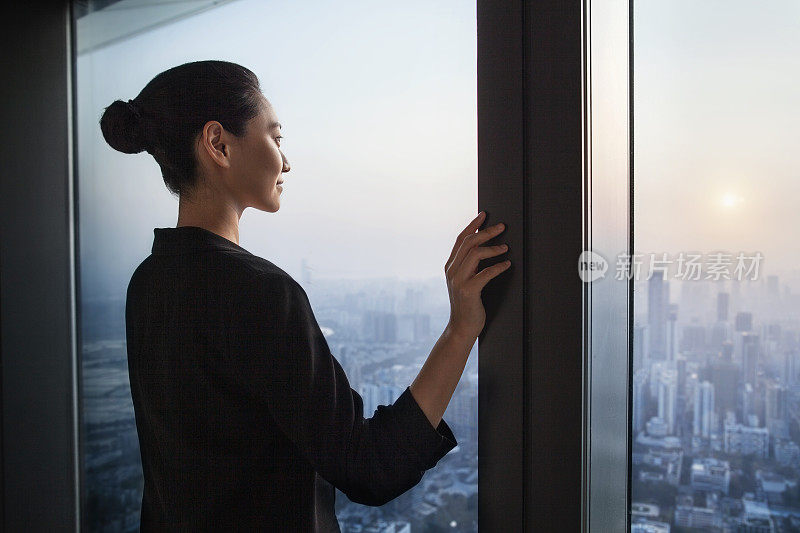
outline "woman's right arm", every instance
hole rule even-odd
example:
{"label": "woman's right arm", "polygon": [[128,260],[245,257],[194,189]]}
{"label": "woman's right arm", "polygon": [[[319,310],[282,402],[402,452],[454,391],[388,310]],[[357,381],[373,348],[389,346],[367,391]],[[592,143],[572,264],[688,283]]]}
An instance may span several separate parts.
{"label": "woman's right arm", "polygon": [[507,269],[511,263],[500,262],[486,268],[476,274],[478,262],[482,259],[499,255],[508,251],[503,245],[479,246],[499,234],[505,229],[501,223],[476,232],[485,218],[482,212],[458,236],[445,268],[446,277],[451,304],[451,315],[448,324],[410,387],[411,393],[434,428],[438,425],[452,397],[465,367],[471,348],[485,324],[485,312],[481,299],[482,288],[492,279]]}

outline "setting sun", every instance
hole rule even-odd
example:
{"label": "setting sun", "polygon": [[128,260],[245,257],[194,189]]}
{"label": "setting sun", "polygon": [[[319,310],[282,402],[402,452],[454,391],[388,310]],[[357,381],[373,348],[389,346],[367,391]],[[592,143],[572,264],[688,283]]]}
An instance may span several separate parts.
{"label": "setting sun", "polygon": [[742,198],[735,194],[730,192],[723,195],[722,200],[722,204],[724,207],[731,208],[735,207],[742,202]]}

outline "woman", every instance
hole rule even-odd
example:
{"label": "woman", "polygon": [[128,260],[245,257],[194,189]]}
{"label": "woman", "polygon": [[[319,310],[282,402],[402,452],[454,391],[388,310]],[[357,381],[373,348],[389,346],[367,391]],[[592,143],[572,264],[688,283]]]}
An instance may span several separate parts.
{"label": "woman", "polygon": [[363,403],[327,346],[302,287],[283,270],[239,246],[238,222],[245,207],[276,213],[280,206],[281,183],[290,166],[280,147],[280,125],[274,110],[262,93],[256,75],[238,64],[220,61],[202,61],[183,64],[155,76],[134,100],[112,102],[99,121],[108,145],[124,153],[149,152],[159,164],[168,189],[179,196],[179,214],[176,228],[155,228],[152,252],[135,270],[128,286],[126,308],[128,366],[145,482],[141,514],[141,531],[178,530],[340,531],[334,511],[335,486],[353,501],[378,507],[416,485],[427,470],[456,445],[456,438],[442,417],[462,373],[471,348],[486,321],[480,294],[487,282],[509,267],[502,262],[476,273],[479,260],[504,253],[505,247],[480,245],[502,232],[502,224],[479,231],[482,213],[459,234],[445,268],[451,304],[450,320],[415,380],[392,405],[380,405],[371,418],[363,417]]}

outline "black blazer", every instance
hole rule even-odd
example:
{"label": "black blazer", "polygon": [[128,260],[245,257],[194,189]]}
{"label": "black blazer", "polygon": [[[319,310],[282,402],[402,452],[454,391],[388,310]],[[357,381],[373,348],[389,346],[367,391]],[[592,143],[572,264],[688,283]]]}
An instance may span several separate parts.
{"label": "black blazer", "polygon": [[321,332],[304,289],[282,269],[221,236],[202,228],[187,226],[175,228],[155,228],[152,252],[134,271],[127,290],[126,325],[129,375],[145,481],[141,513],[141,531],[213,531],[234,529],[268,531],[340,531],[334,510],[335,486],[355,502],[378,507],[413,487],[458,442],[444,419],[434,429],[407,388],[391,406],[380,405],[371,418],[364,418],[362,397],[352,388]]}

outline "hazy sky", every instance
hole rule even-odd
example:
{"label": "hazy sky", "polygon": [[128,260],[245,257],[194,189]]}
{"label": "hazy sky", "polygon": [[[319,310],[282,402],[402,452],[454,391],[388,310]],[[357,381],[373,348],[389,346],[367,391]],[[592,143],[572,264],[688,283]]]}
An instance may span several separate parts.
{"label": "hazy sky", "polygon": [[271,101],[282,124],[282,147],[293,168],[287,175],[280,209],[275,215],[247,208],[240,222],[240,246],[269,259],[299,279],[302,258],[306,258],[315,275],[355,277],[395,276],[412,278],[441,275],[456,236],[477,212],[476,24],[474,3],[457,0],[440,2],[306,1],[302,3],[239,0],[79,57],[78,70],[81,237],[84,274],[97,282],[108,276],[111,287],[128,278],[133,269],[149,253],[155,227],[176,226],[178,201],[167,192],[157,164],[149,154],[126,155],[112,150],[104,141],[97,122],[104,108],[116,99],[131,99],[159,72],[185,62],[204,59],[224,59],[245,65],[259,76],[264,94]]}
{"label": "hazy sky", "polygon": [[800,222],[800,168],[796,160],[800,106],[800,2],[792,0],[758,2],[735,0],[634,1],[634,72],[635,239],[637,251],[676,253],[681,250],[708,253],[721,250],[753,252],[759,249],[764,255],[763,267],[772,271],[798,267],[797,227]]}

